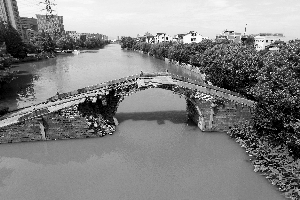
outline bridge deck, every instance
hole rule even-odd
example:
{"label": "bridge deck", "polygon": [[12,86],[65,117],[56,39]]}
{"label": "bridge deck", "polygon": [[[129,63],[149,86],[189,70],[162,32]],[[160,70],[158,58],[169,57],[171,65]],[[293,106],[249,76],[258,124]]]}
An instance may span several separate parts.
{"label": "bridge deck", "polygon": [[130,85],[134,83],[137,83],[139,87],[146,86],[150,84],[155,86],[160,85],[178,85],[178,86],[190,89],[195,89],[198,91],[211,96],[216,96],[224,98],[233,101],[238,102],[247,106],[254,107],[256,102],[244,98],[237,93],[227,90],[188,79],[167,73],[145,73],[140,75],[135,75],[119,79],[106,82],[93,86],[84,88],[74,91],[62,94],[57,95],[49,99],[45,102],[11,112],[1,117],[0,128],[3,127],[20,122],[21,121],[39,117],[48,113],[54,112],[64,108],[79,104],[88,97],[95,97],[98,95],[103,95],[108,94],[109,90],[113,87],[119,84],[126,85],[126,84]]}

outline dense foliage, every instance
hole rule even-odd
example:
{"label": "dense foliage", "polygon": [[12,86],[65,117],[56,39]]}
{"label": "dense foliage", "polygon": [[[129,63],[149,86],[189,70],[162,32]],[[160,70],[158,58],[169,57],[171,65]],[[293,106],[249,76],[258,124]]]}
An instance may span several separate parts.
{"label": "dense foliage", "polygon": [[17,30],[13,28],[10,24],[6,24],[6,25],[1,22],[0,23],[0,43],[1,45],[4,41],[6,45],[7,53],[11,54],[13,57],[18,58],[24,58],[26,55],[26,51],[24,43],[22,41],[21,37],[17,31]]}
{"label": "dense foliage", "polygon": [[127,48],[128,49],[132,49],[135,44],[136,44],[136,40],[130,37],[122,37],[121,40],[121,48],[123,49]]}

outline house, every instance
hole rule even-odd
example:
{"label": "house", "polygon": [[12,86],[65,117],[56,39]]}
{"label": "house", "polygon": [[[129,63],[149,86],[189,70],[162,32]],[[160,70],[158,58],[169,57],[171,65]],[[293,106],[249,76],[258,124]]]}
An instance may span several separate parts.
{"label": "house", "polygon": [[224,31],[220,34],[218,34],[216,35],[216,39],[226,39],[232,41],[236,43],[241,43],[242,34],[240,33],[234,32],[236,31],[230,31],[226,30]]}
{"label": "house", "polygon": [[168,42],[172,41],[172,37],[171,36],[166,34],[167,33],[157,33],[155,37],[154,36],[154,41],[155,43]]}
{"label": "house", "polygon": [[173,37],[173,41],[179,43],[183,43],[183,36],[187,34],[178,34]]}
{"label": "house", "polygon": [[260,33],[259,35],[254,37],[255,41],[254,45],[255,47],[258,51],[266,49],[266,47],[271,45],[272,44],[276,41],[283,41],[284,39],[284,38],[283,34],[279,33],[272,34],[270,33]]}
{"label": "house", "polygon": [[194,31],[190,31],[190,32],[184,35],[183,38],[183,43],[197,43],[201,42],[204,38],[202,35]]}
{"label": "house", "polygon": [[145,42],[150,44],[155,43],[155,37],[151,35],[145,36],[146,37],[145,40],[146,38]]}

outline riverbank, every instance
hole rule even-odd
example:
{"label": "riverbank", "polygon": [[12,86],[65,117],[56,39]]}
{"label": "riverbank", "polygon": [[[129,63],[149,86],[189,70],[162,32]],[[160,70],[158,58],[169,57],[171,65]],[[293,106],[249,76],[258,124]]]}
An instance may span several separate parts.
{"label": "riverbank", "polygon": [[292,200],[300,199],[300,187],[299,183],[300,173],[300,159],[295,160],[291,155],[287,145],[281,144],[280,145],[270,142],[267,137],[259,137],[256,132],[248,122],[244,124],[236,127],[227,132],[227,134],[244,148],[246,152],[249,156],[251,162],[254,167],[254,172],[260,173],[263,176],[282,193],[287,198],[294,199]]}
{"label": "riverbank", "polygon": [[43,60],[51,58],[55,58],[56,56],[56,54],[51,52],[52,53],[48,52],[40,52],[42,53],[32,54],[28,54],[31,56],[28,56],[22,59],[19,59],[19,60],[12,63],[13,64],[20,63],[31,62]]}

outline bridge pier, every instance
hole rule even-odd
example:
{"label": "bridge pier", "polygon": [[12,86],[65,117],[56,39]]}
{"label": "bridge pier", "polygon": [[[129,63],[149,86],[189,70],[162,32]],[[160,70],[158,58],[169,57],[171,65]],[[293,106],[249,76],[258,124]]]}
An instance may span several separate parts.
{"label": "bridge pier", "polygon": [[236,124],[238,124],[247,120],[249,121],[251,118],[251,114],[252,110],[248,107],[241,104],[237,103],[227,100],[222,100],[222,101],[214,99],[210,101],[206,101],[201,99],[193,98],[186,98],[187,106],[187,110],[188,116],[191,120],[195,122],[201,131],[216,131],[225,132],[227,131]]}

